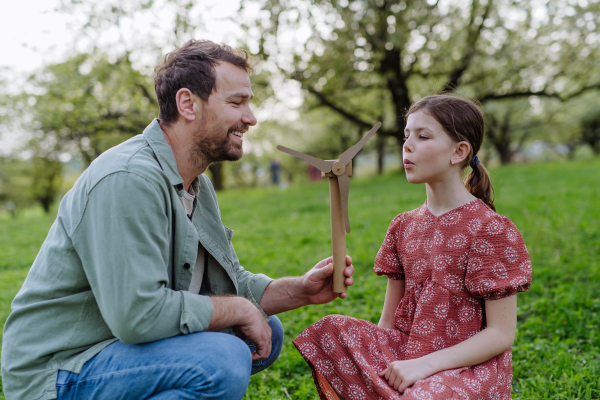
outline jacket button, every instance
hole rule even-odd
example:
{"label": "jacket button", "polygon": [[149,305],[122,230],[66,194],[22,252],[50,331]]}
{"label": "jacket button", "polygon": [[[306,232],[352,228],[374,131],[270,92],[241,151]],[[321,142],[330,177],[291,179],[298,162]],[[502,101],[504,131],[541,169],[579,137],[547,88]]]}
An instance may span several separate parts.
{"label": "jacket button", "polygon": [[187,270],[190,269],[190,265],[189,263],[185,263],[183,266],[183,268]]}

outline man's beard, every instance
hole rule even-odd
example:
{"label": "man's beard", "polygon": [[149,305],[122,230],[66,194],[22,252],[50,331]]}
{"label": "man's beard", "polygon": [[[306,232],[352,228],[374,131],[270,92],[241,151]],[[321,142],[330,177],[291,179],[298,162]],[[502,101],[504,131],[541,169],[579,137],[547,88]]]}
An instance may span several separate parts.
{"label": "man's beard", "polygon": [[[193,145],[190,155],[190,161],[198,167],[203,169],[208,165],[218,162],[227,161],[236,161],[240,159],[243,154],[242,142],[235,140],[232,141],[230,137],[233,131],[243,130],[247,131],[247,125],[243,124],[237,124],[229,129],[225,136],[209,135],[204,135],[200,134]],[[207,130],[212,130],[211,124],[207,124]],[[207,163],[204,165],[198,165],[202,163]]]}

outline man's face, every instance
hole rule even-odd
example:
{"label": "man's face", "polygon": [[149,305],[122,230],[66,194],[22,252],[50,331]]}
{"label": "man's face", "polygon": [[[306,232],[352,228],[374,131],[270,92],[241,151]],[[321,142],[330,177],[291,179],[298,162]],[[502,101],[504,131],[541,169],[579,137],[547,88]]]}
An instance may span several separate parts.
{"label": "man's face", "polygon": [[191,157],[197,162],[198,158],[206,160],[210,163],[222,161],[235,161],[240,159],[243,154],[242,146],[243,142],[243,136],[250,126],[254,126],[257,122],[250,108],[250,101],[253,96],[249,76],[243,69],[226,62],[222,63],[216,67],[216,86],[206,102],[198,99],[201,104],[201,112],[198,129],[195,136],[194,150]]}

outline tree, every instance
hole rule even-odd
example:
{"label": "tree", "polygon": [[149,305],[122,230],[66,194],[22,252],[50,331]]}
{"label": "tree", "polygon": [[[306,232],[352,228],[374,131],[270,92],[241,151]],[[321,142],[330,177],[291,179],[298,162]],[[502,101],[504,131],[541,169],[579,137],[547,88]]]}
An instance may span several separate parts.
{"label": "tree", "polygon": [[582,121],[582,142],[588,144],[596,155],[600,155],[600,113],[596,113],[595,115],[591,115]]}
{"label": "tree", "polygon": [[32,185],[31,178],[31,164],[16,157],[6,156],[0,156],[0,207],[10,212],[14,218],[19,210],[31,205],[33,202],[30,191]]}
{"label": "tree", "polygon": [[505,99],[517,99],[532,96],[567,99],[600,87],[600,80],[596,73],[598,60],[598,27],[593,17],[599,9],[598,3],[572,5],[562,0],[549,0],[541,5],[531,2],[505,0],[493,1],[480,0],[448,2],[427,1],[347,0],[242,0],[240,15],[247,9],[260,8],[260,18],[246,18],[247,46],[263,60],[262,69],[299,82],[306,93],[308,106],[318,105],[327,108],[363,128],[368,128],[382,116],[385,122],[380,134],[394,137],[401,143],[404,127],[404,114],[411,102],[429,93],[457,90],[484,103]]}
{"label": "tree", "polygon": [[32,184],[30,188],[32,197],[41,204],[46,213],[50,213],[50,208],[54,201],[62,185],[63,179],[62,180],[63,163],[58,160],[45,157],[36,157],[31,160],[33,165],[32,178]]}
{"label": "tree", "polygon": [[[572,99],[600,86],[598,70],[600,35],[595,17],[600,11],[600,2],[545,0],[538,2],[519,0],[461,0],[450,2],[431,0],[397,1],[381,0],[241,0],[240,8],[233,19],[247,31],[240,43],[259,58],[253,83],[294,82],[301,86],[305,99],[303,111],[323,108],[349,121],[363,132],[381,118],[384,124],[380,135],[396,138],[400,145],[404,127],[404,114],[410,103],[425,95],[442,91],[455,91],[481,101],[486,108],[489,103],[534,98],[562,101]],[[116,26],[127,50],[136,46],[123,31],[124,21],[143,14],[151,20],[153,15],[160,15],[160,24],[155,28],[167,39],[161,40],[157,34],[148,47],[154,50],[179,44],[199,33],[204,25],[201,16],[209,7],[204,4],[195,5],[188,0],[136,1],[125,4],[116,0],[88,1],[71,0],[66,2],[68,11],[80,10],[90,17],[83,31],[97,35]],[[513,134],[499,136],[505,149],[514,147]],[[523,126],[517,117],[510,125]]]}
{"label": "tree", "polygon": [[29,81],[32,89],[22,93],[23,99],[32,105],[28,110],[30,122],[25,127],[34,132],[35,153],[51,163],[65,153],[81,158],[86,166],[102,152],[132,136],[139,134],[157,114],[157,103],[148,77],[133,68],[128,55],[112,60],[106,54],[100,53],[77,54],[63,63],[50,65],[32,76]]}
{"label": "tree", "polygon": [[[151,119],[157,115],[157,105],[148,77],[133,68],[128,53],[120,58],[112,59],[104,53],[95,52],[75,55],[64,62],[50,65],[31,76],[25,90],[6,101],[4,106],[0,103],[0,128],[2,123],[20,125],[20,130],[31,133],[32,137],[26,146],[32,157],[30,161],[30,197],[37,200],[48,213],[62,183],[63,160],[73,157],[82,159],[85,166],[107,149],[143,131]],[[6,198],[4,202],[14,204],[21,202]],[[1,116],[6,116],[8,122],[2,120]]]}

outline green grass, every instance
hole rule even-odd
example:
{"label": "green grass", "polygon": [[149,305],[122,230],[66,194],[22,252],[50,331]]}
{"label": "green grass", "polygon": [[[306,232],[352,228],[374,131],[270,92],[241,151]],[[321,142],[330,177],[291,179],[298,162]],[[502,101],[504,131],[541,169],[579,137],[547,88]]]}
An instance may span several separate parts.
{"label": "green grass", "polygon": [[[600,159],[586,162],[516,165],[494,169],[491,173],[496,192],[498,212],[509,217],[519,228],[528,246],[533,263],[534,279],[530,291],[519,294],[518,329],[514,350],[513,399],[600,399],[600,214]],[[290,341],[308,326],[329,313],[341,313],[377,322],[383,302],[386,279],[372,273],[373,260],[392,218],[399,213],[418,207],[425,199],[424,186],[409,185],[399,172],[375,178],[356,178],[351,181],[350,215],[352,231],[348,236],[348,250],[354,259],[356,283],[346,300],[339,300],[327,305],[307,307],[279,315],[285,327],[286,338],[281,357],[273,367],[252,378],[245,399],[315,399],[316,395],[309,369]],[[235,231],[234,244],[242,264],[251,271],[265,273],[274,278],[301,274],[330,253],[328,186],[324,183],[293,187],[283,191],[268,189],[223,192],[219,197],[224,224]],[[0,322],[4,323],[10,309],[10,301],[18,290],[54,218],[33,210],[14,220],[0,215]]]}

